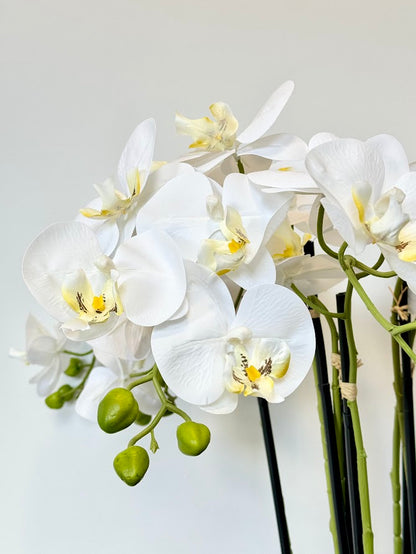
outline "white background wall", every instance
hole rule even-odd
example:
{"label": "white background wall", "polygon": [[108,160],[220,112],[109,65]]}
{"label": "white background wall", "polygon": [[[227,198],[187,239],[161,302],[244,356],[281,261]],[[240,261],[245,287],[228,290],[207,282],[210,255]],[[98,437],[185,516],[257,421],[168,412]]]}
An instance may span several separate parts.
{"label": "white background wall", "polygon": [[[295,94],[279,120],[279,129],[308,138],[317,131],[328,130],[343,136],[365,137],[387,131],[401,139],[411,159],[416,158],[415,105],[415,2],[307,0],[241,1],[84,0],[60,1],[0,0],[1,224],[2,263],[1,280],[2,329],[1,338],[1,437],[0,552],[7,554],[109,554],[123,552],[196,554],[278,552],[276,529],[256,401],[244,400],[234,414],[218,418],[191,409],[192,415],[212,427],[212,445],[202,457],[192,460],[177,453],[174,417],[165,421],[157,435],[162,450],[152,457],[149,473],[138,487],[130,489],[118,480],[112,469],[112,458],[125,444],[123,436],[107,436],[66,409],[56,413],[48,410],[27,382],[34,370],[7,358],[8,346],[24,347],[24,324],[27,313],[41,314],[21,281],[19,266],[25,247],[40,230],[52,222],[71,219],[94,195],[91,185],[112,174],[129,133],[140,120],[154,115],[158,125],[157,159],[170,159],[185,151],[187,140],[175,137],[173,114],[177,109],[192,117],[204,116],[210,103],[221,100],[229,102],[243,126],[277,85],[290,77],[297,83]],[[331,552],[325,485],[313,386],[311,375],[291,398],[271,408],[294,554],[323,554]],[[355,311],[359,351],[364,363],[359,375],[360,403],[368,461],[377,554],[392,553],[391,500],[389,478],[393,399],[388,340],[358,303]],[[386,282],[373,289],[386,315],[390,299]]]}

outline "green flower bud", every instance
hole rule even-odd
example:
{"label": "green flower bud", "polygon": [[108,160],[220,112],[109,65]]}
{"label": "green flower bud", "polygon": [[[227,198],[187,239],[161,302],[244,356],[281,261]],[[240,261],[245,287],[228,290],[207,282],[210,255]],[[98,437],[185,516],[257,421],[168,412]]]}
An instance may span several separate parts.
{"label": "green flower bud", "polygon": [[65,401],[61,396],[58,391],[56,391],[50,395],[45,398],[45,402],[48,407],[52,409],[58,409],[62,408],[65,402]]}
{"label": "green flower bud", "polygon": [[98,423],[102,430],[108,433],[115,433],[131,425],[135,420],[138,414],[139,410],[138,404],[131,391],[124,388],[115,388],[108,392],[99,404],[97,416]]}
{"label": "green flower bud", "polygon": [[187,421],[178,426],[177,431],[177,438],[179,450],[184,454],[191,456],[195,456],[199,455],[208,447],[210,440],[210,431],[206,425],[191,421]]}
{"label": "green flower bud", "polygon": [[139,446],[131,446],[117,455],[114,460],[113,465],[118,476],[129,486],[134,486],[139,483],[144,476],[149,466],[149,456],[146,450]]}
{"label": "green flower bud", "polygon": [[68,366],[64,373],[70,377],[74,377],[78,375],[83,368],[84,364],[80,359],[72,357],[74,358],[71,358]]}
{"label": "green flower bud", "polygon": [[57,394],[61,397],[64,402],[71,400],[73,396],[74,392],[74,388],[68,384],[65,384],[59,388],[57,392]]}
{"label": "green flower bud", "polygon": [[145,426],[149,424],[152,418],[152,416],[144,413],[139,410],[138,414],[135,421],[138,425]]}

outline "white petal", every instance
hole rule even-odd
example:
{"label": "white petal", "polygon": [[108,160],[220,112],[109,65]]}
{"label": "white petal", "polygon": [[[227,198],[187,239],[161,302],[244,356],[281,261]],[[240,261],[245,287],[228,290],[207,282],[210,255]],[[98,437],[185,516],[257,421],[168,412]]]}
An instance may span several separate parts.
{"label": "white petal", "polygon": [[310,140],[308,145],[309,149],[310,150],[324,143],[334,140],[338,137],[332,133],[326,132],[321,132],[312,136]]}
{"label": "white petal", "polygon": [[274,284],[276,279],[276,270],[274,262],[268,250],[263,246],[258,251],[256,255],[249,264],[242,263],[239,268],[226,274],[228,278],[236,283],[242,288],[247,289],[260,284]]}
{"label": "white petal", "polygon": [[103,397],[112,389],[118,387],[123,386],[124,381],[123,376],[106,367],[97,366],[93,369],[82,391],[75,404],[75,411],[81,416],[93,422],[97,422],[97,414],[98,406]]}
{"label": "white petal", "polygon": [[137,325],[141,325],[149,327],[160,323],[171,317],[180,307],[184,299],[186,288],[186,280],[184,267],[180,252],[174,241],[164,231],[152,230],[143,233],[130,239],[118,248],[114,258],[115,263],[120,275],[118,282],[119,286],[120,296],[127,318]]}
{"label": "white petal", "polygon": [[395,271],[400,278],[407,282],[407,284],[412,292],[416,294],[416,263],[404,261],[399,258],[396,249],[390,246],[382,244],[378,244],[379,248],[393,271]]}
{"label": "white petal", "polygon": [[48,395],[52,393],[56,388],[56,387],[64,369],[58,357],[55,357],[51,362],[51,363],[30,379],[30,383],[36,383],[37,387],[37,393],[43,397]]}
{"label": "white petal", "polygon": [[412,171],[407,173],[401,177],[397,183],[397,187],[405,193],[405,198],[403,202],[402,207],[404,212],[409,215],[411,220],[416,220],[416,172]]}
{"label": "white petal", "polygon": [[146,414],[151,415],[156,415],[162,405],[158,396],[151,381],[150,383],[145,383],[133,389],[132,392],[138,403],[140,411]]}
{"label": "white petal", "polygon": [[140,194],[140,204],[143,205],[161,188],[169,181],[180,175],[194,173],[195,169],[190,164],[175,162],[171,162],[163,165],[149,175],[145,189]]}
{"label": "white petal", "polygon": [[358,225],[354,228],[352,221],[347,216],[342,207],[335,202],[331,202],[331,200],[326,198],[322,198],[321,203],[324,208],[327,215],[331,221],[334,227],[338,232],[344,241],[346,241],[355,254],[359,254],[362,253],[367,244],[371,242],[362,225]]}
{"label": "white petal", "polygon": [[118,169],[117,173],[119,182],[122,187],[122,192],[129,196],[129,189],[127,181],[127,176],[130,171],[137,168],[139,170],[141,190],[143,189],[149,174],[153,157],[156,133],[156,125],[153,119],[149,118],[137,126],[130,137],[123,151],[118,165]]}
{"label": "white petal", "polygon": [[136,227],[138,234],[151,228],[165,230],[176,243],[180,250],[183,257],[195,261],[197,257],[202,241],[210,236],[214,228],[207,211],[207,199],[213,192],[210,180],[202,174],[194,172],[185,174],[175,178],[165,184],[162,189],[155,194],[140,211],[137,218]]}
{"label": "white petal", "polygon": [[286,191],[290,191],[307,194],[318,193],[319,189],[315,182],[306,171],[294,171],[290,170],[286,171],[272,170],[265,170],[267,171],[254,172],[249,174],[250,180],[258,185],[272,189],[271,192],[275,189],[286,192]]}
{"label": "white petal", "polygon": [[278,285],[262,285],[248,290],[243,298],[234,323],[235,327],[248,327],[253,332],[253,338],[264,338],[281,339],[287,342],[291,355],[290,366],[285,376],[276,383],[276,390],[280,396],[285,397],[292,392],[301,382],[309,370],[315,353],[315,336],[312,321],[307,308],[303,303],[292,291]]}
{"label": "white petal", "polygon": [[106,321],[89,325],[78,318],[69,319],[60,327],[67,338],[73,341],[89,341],[105,335],[111,332],[117,324],[119,316],[113,313],[111,313],[109,318]]}
{"label": "white petal", "polygon": [[100,337],[89,342],[92,347],[97,358],[102,364],[108,367],[114,367],[113,360],[117,358],[124,360],[134,361],[143,359],[150,353],[150,340],[152,329],[151,327],[144,327],[136,325],[121,315],[116,326],[112,332],[104,337]]}
{"label": "white petal", "polygon": [[220,398],[214,402],[208,405],[202,406],[201,407],[202,410],[210,413],[217,414],[227,414],[233,412],[237,408],[239,395],[234,393],[230,393],[227,389]]}
{"label": "white petal", "polygon": [[311,151],[306,158],[306,166],[310,174],[320,186],[323,193],[330,199],[338,203],[356,228],[360,226],[359,215],[353,197],[353,189],[367,183],[371,189],[370,203],[374,204],[380,196],[384,180],[384,164],[375,146],[353,139],[338,139],[320,145]]}
{"label": "white petal", "polygon": [[245,144],[253,142],[259,138],[270,129],[283,109],[290,97],[294,89],[294,83],[291,81],[287,81],[280,86],[270,97],[258,112],[253,120],[244,131],[238,135],[237,140],[241,143]]}
{"label": "white petal", "polygon": [[64,300],[61,290],[62,283],[66,275],[81,268],[86,269],[94,269],[94,261],[102,255],[98,241],[92,230],[85,225],[78,222],[53,224],[43,231],[31,244],[26,251],[23,261],[23,277],[27,286],[36,299],[50,315],[59,321],[64,321],[74,316],[74,312]]}
{"label": "white petal", "polygon": [[186,262],[188,284],[187,295],[189,310],[185,318],[167,322],[154,328],[152,339],[152,350],[160,371],[169,388],[181,398],[189,402],[200,405],[210,404],[218,399],[224,391],[225,341],[229,326],[234,318],[234,306],[226,285],[213,273],[199,265]]}
{"label": "white petal", "polygon": [[346,278],[337,261],[323,254],[312,257],[308,256],[297,256],[285,259],[279,262],[276,267],[277,283],[290,288],[292,283],[306,296],[317,294],[326,291],[333,286]]}
{"label": "white petal", "polygon": [[390,135],[382,134],[373,137],[367,140],[367,143],[375,146],[380,155],[383,160],[385,169],[385,180],[383,189],[386,191],[395,186],[402,175],[409,172],[409,163],[404,148],[396,138]]}
{"label": "white petal", "polygon": [[253,155],[263,157],[272,160],[289,162],[292,160],[304,160],[308,150],[305,142],[296,135],[283,134],[276,134],[263,137],[250,144],[240,146],[237,150],[238,156]]}
{"label": "white petal", "polygon": [[[225,208],[232,207],[240,214],[244,228],[249,239],[248,252],[246,261],[248,264],[256,254],[262,243],[268,240],[266,233],[266,228],[269,234],[273,233],[283,220],[287,213],[292,195],[291,193],[282,193],[271,196],[263,193],[259,187],[250,182],[249,176],[235,173],[226,177],[223,188],[223,204]],[[273,228],[268,227],[273,219]]]}

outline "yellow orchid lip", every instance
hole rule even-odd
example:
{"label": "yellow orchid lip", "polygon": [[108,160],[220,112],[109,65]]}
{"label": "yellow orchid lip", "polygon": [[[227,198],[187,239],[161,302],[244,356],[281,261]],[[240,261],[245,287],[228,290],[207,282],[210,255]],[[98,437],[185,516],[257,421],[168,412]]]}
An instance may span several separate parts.
{"label": "yellow orchid lip", "polygon": [[193,141],[188,148],[197,148],[212,152],[220,152],[234,148],[236,137],[236,133],[238,129],[238,122],[228,105],[222,102],[218,102],[211,105],[209,108],[213,116],[213,120],[207,117],[192,119],[186,117],[180,114],[176,114],[176,125],[178,133],[191,136]]}
{"label": "yellow orchid lip", "polygon": [[74,274],[68,277],[64,282],[61,289],[64,300],[77,314],[79,319],[87,323],[101,323],[109,319],[111,312],[120,315],[123,311],[122,305],[118,295],[117,286],[112,279],[107,279],[104,284],[102,291],[98,296],[94,294],[91,284],[83,270],[80,270]]}
{"label": "yellow orchid lip", "polygon": [[277,358],[271,355],[263,358],[256,364],[253,359],[250,364],[246,348],[241,343],[237,343],[234,350],[234,354],[236,361],[236,365],[232,368],[231,379],[226,386],[228,391],[238,394],[242,393],[246,396],[256,395],[269,399],[272,397],[275,381],[284,377],[289,369],[291,356],[286,344],[282,344],[283,349]]}

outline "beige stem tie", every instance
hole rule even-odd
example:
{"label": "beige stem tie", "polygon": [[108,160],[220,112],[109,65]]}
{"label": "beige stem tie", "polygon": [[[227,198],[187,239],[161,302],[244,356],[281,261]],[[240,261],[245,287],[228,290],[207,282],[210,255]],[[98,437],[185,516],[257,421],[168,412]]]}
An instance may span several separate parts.
{"label": "beige stem tie", "polygon": [[[331,362],[332,366],[338,370],[339,376],[339,385],[341,393],[342,398],[344,398],[348,401],[352,401],[356,400],[358,391],[356,383],[343,382],[341,376],[341,356],[337,353],[331,353]],[[357,365],[358,367],[362,365],[361,360],[357,360]]]}

